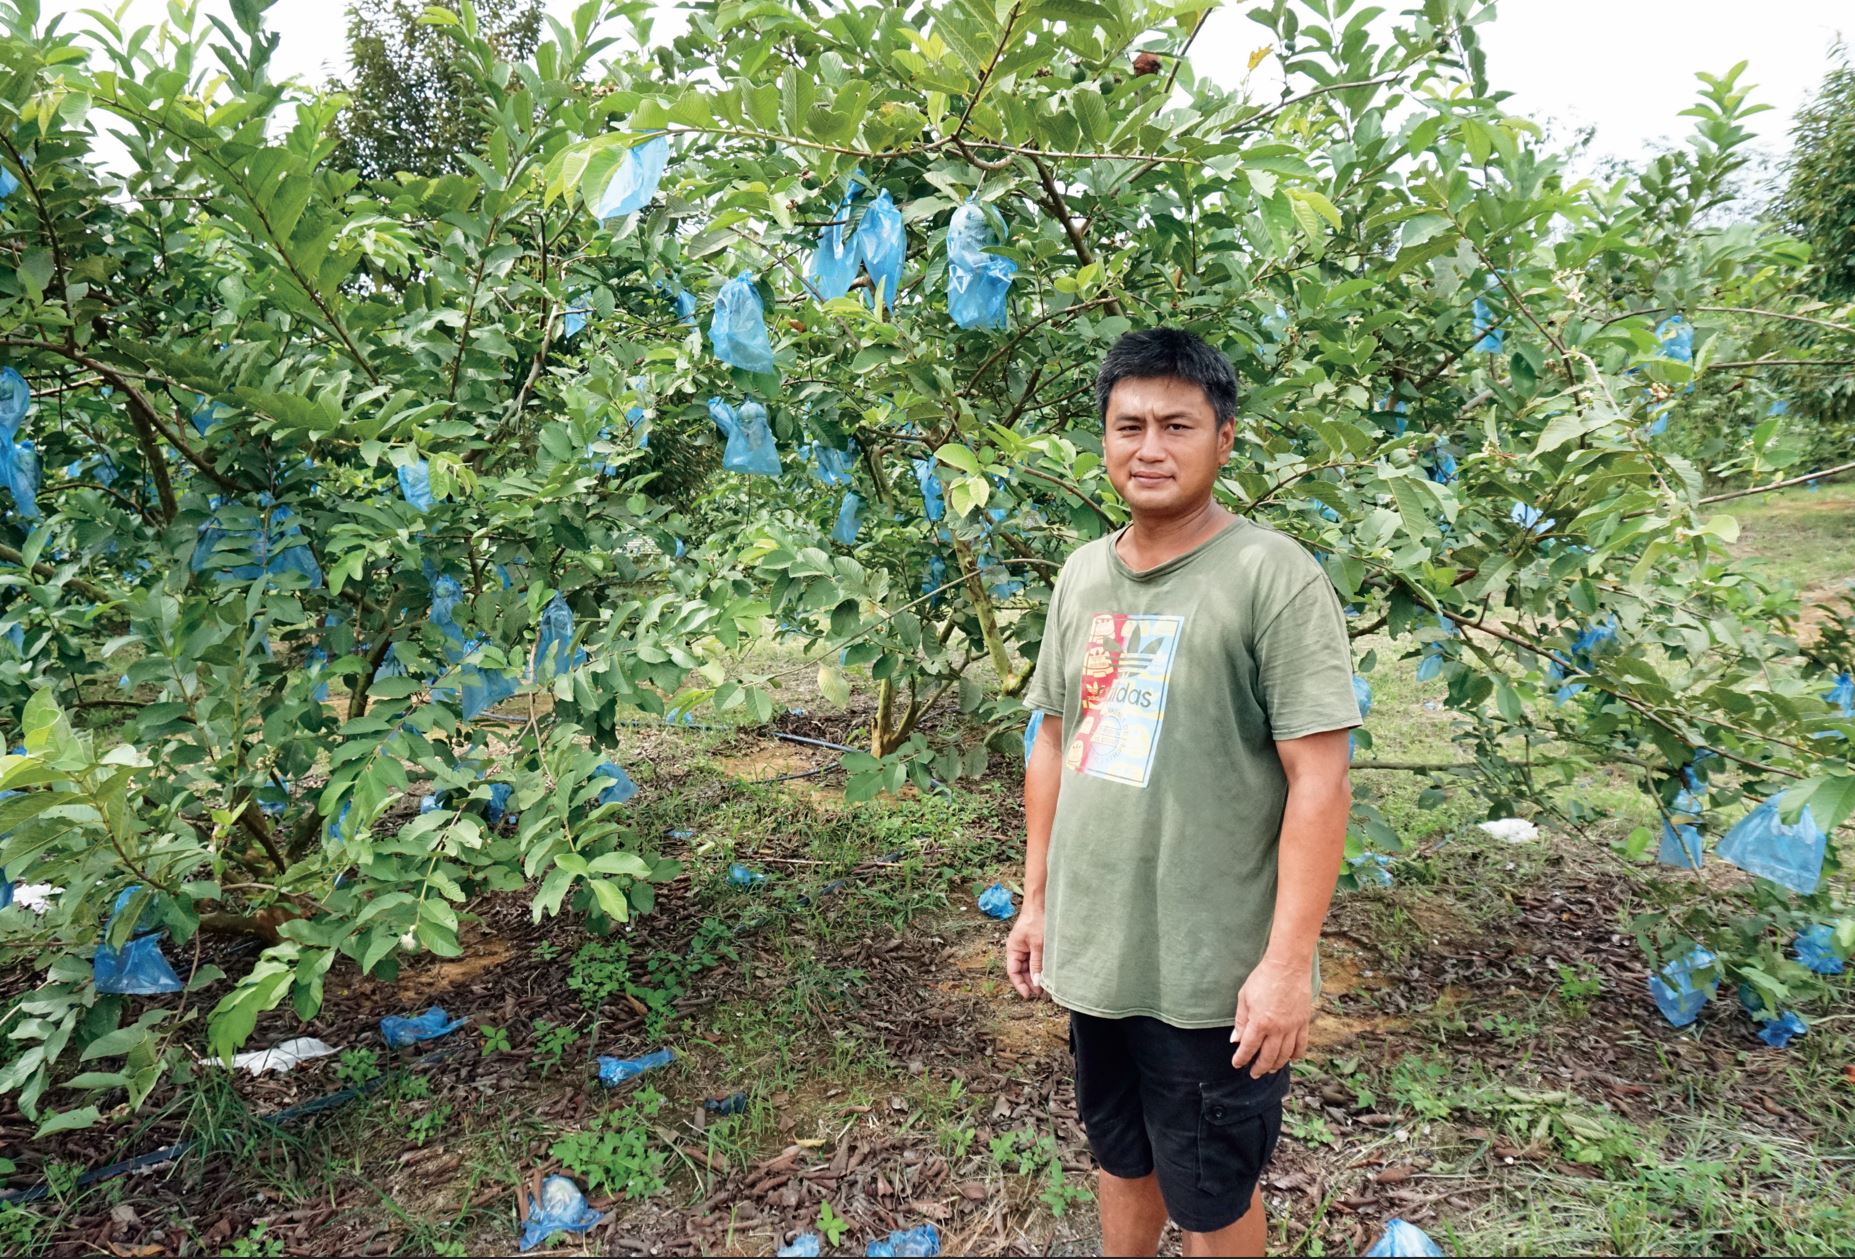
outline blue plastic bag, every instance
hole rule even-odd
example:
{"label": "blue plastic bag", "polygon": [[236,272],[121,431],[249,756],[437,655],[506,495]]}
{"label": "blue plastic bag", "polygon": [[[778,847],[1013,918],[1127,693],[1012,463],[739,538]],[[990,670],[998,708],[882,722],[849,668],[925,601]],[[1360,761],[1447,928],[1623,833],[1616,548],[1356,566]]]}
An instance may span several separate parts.
{"label": "blue plastic bag", "polygon": [[1834,945],[1834,929],[1831,925],[1819,923],[1811,926],[1800,932],[1793,943],[1794,955],[1797,961],[1814,973],[1824,975],[1838,975],[1844,972],[1845,960]]}
{"label": "blue plastic bag", "polygon": [[1472,347],[1473,352],[1499,353],[1504,344],[1504,330],[1496,326],[1492,310],[1484,300],[1477,298],[1473,303],[1474,333],[1479,338]]}
{"label": "blue plastic bag", "polygon": [[1693,327],[1679,314],[1672,314],[1656,326],[1655,334],[1661,345],[1660,356],[1676,361],[1691,363],[1693,358]]}
{"label": "blue plastic bag", "polygon": [[1389,858],[1386,854],[1375,852],[1367,852],[1345,859],[1359,886],[1391,887],[1394,882]]}
{"label": "blue plastic bag", "polygon": [[484,809],[485,819],[493,826],[500,826],[506,817],[512,823],[517,815],[509,813],[509,805],[513,791],[512,785],[505,783],[492,783]]}
{"label": "blue plastic bag", "polygon": [[592,310],[589,296],[583,292],[572,299],[573,303],[563,311],[563,338],[570,340],[578,335],[585,327],[589,320]]}
{"label": "blue plastic bag", "polygon": [[928,606],[932,609],[938,608],[944,597],[944,588],[947,584],[947,570],[945,560],[939,553],[930,555],[920,593],[931,597]]}
{"label": "blue plastic bag", "polygon": [[[196,394],[196,405],[190,416],[190,422],[200,436],[205,437],[221,416],[221,405],[202,394]],[[230,407],[223,409],[229,413]]]}
{"label": "blue plastic bag", "polygon": [[1439,444],[1431,450],[1429,459],[1424,463],[1430,480],[1439,484],[1449,484],[1458,478],[1458,464],[1454,454]]}
{"label": "blue plastic bag", "polygon": [[419,1042],[436,1039],[448,1034],[468,1022],[467,1018],[450,1019],[446,1011],[440,1006],[434,1006],[418,1016],[385,1016],[380,1021],[381,1033],[388,1046],[395,1049],[405,1048]]}
{"label": "blue plastic bag", "polygon": [[22,375],[15,369],[10,367],[0,368],[0,438],[10,441],[15,437],[29,409],[31,397],[30,390]]}
{"label": "blue plastic bag", "polygon": [[924,503],[924,512],[929,522],[939,522],[943,517],[945,512],[944,489],[935,471],[935,461],[931,458],[916,458],[911,461]]}
{"label": "blue plastic bag", "polygon": [[780,471],[779,455],[771,433],[766,410],[758,401],[746,400],[738,411],[720,398],[711,398],[707,404],[711,419],[720,427],[726,438],[722,463],[725,469],[749,475],[779,476]]}
{"label": "blue plastic bag", "polygon": [[709,330],[709,334],[714,353],[725,363],[749,372],[766,373],[776,370],[766,326],[764,306],[751,274],[744,271],[723,285],[718,294]]}
{"label": "blue plastic bag", "polygon": [[398,483],[403,499],[420,512],[430,511],[434,505],[430,482],[428,462],[421,458],[399,466],[397,472]]}
{"label": "blue plastic bag", "polygon": [[752,888],[766,881],[769,877],[764,873],[751,870],[739,862],[730,863],[727,872],[727,880],[731,886],[739,888]]}
{"label": "blue plastic bag", "polygon": [[1720,978],[1716,975],[1697,983],[1694,975],[1716,965],[1717,959],[1710,951],[1697,946],[1686,955],[1666,962],[1659,975],[1650,976],[1648,983],[1651,997],[1659,1010],[1672,1026],[1679,1028],[1694,1023],[1700,1011],[1717,992]]}
{"label": "blue plastic bag", "polygon": [[807,1231],[800,1234],[789,1243],[775,1252],[778,1259],[814,1259],[821,1254],[821,1239],[816,1232]]}
{"label": "blue plastic bag", "polygon": [[1009,287],[1018,266],[1013,260],[984,251],[996,240],[980,206],[971,197],[953,212],[947,236],[949,315],[960,328],[998,330],[1007,327]]}
{"label": "blue plastic bag", "polygon": [[1362,721],[1370,715],[1373,699],[1372,689],[1367,679],[1356,673],[1352,677],[1352,685],[1353,695]]}
{"label": "blue plastic bag", "polygon": [[1445,638],[1433,639],[1426,643],[1416,674],[1417,680],[1421,682],[1432,680],[1440,674],[1448,656],[1444,643],[1446,637],[1456,636],[1458,631],[1453,622],[1439,614],[1437,618],[1438,627],[1445,632]]}
{"label": "blue plastic bag", "polygon": [[555,593],[541,613],[537,641],[531,665],[533,675],[539,683],[583,665],[589,657],[583,649],[576,650],[572,647],[573,619],[571,611],[561,594]]}
{"label": "blue plastic bag", "polygon": [[1557,523],[1555,518],[1543,518],[1543,512],[1540,508],[1515,500],[1509,515],[1509,520],[1536,535],[1545,533]]}
{"label": "blue plastic bag", "polygon": [[865,1256],[872,1257],[918,1257],[937,1256],[941,1253],[939,1233],[933,1224],[926,1224],[916,1228],[893,1231],[887,1239],[872,1241],[866,1247]]}
{"label": "blue plastic bag", "polygon": [[1664,866],[1698,870],[1703,866],[1703,848],[1701,835],[1695,825],[1675,823],[1664,817],[1656,861]]}
{"label": "blue plastic bag", "polygon": [[749,1105],[748,1095],[743,1091],[738,1091],[725,1097],[706,1099],[704,1103],[704,1110],[709,1113],[727,1116],[745,1113]]}
{"label": "blue plastic bag", "polygon": [[[138,921],[129,940],[118,950],[107,943],[121,914],[140,890],[139,886],[130,886],[118,894],[93,959],[93,982],[98,993],[147,996],[181,991],[185,986],[160,949],[160,942],[166,933],[164,929],[145,927]],[[153,907],[151,902],[144,910],[143,919]]]}
{"label": "blue plastic bag", "polygon": [[848,547],[855,543],[861,525],[862,500],[855,492],[846,490],[830,536],[833,541]]}
{"label": "blue plastic bag", "polygon": [[17,177],[4,167],[0,167],[0,204],[4,202],[13,192],[17,191],[19,184]]}
{"label": "blue plastic bag", "polygon": [[852,481],[851,462],[856,445],[853,441],[848,449],[840,450],[815,442],[807,448],[814,462],[813,476],[827,486],[850,485]]}
{"label": "blue plastic bag", "polygon": [[837,207],[832,221],[820,229],[817,246],[806,266],[804,276],[805,287],[817,300],[828,300],[844,296],[855,279],[859,264],[859,249],[845,233],[851,197],[846,197]]}
{"label": "blue plastic bag", "polygon": [[671,303],[679,321],[693,326],[696,322],[697,300],[693,294],[674,281],[659,280],[655,286]]}
{"label": "blue plastic bag", "polygon": [[551,1174],[542,1181],[539,1203],[531,1193],[528,1199],[528,1217],[520,1236],[520,1250],[524,1252],[534,1249],[557,1232],[584,1234],[605,1219],[604,1213],[591,1208],[577,1184],[565,1176]]}
{"label": "blue plastic bag", "polygon": [[1023,747],[1025,763],[1028,767],[1046,712],[1039,709],[1033,711],[1027,723],[1023,737]]}
{"label": "blue plastic bag", "polygon": [[456,578],[446,574],[437,577],[431,584],[432,598],[430,608],[430,619],[454,646],[462,647],[466,638],[455,618],[455,610],[463,595],[461,585]]}
{"label": "blue plastic bag", "polygon": [[1787,1048],[1790,1042],[1797,1037],[1806,1034],[1808,1027],[1794,1011],[1786,1011],[1762,1024],[1757,1033],[1758,1038],[1771,1047],[1780,1049]]}
{"label": "blue plastic bag", "polygon": [[1827,836],[1818,828],[1807,804],[1794,824],[1784,824],[1780,812],[1780,794],[1758,805],[1727,832],[1715,849],[1719,857],[1756,876],[1764,878],[1803,896],[1814,893],[1820,878]]}
{"label": "blue plastic bag", "polygon": [[638,787],[622,767],[610,761],[600,764],[595,772],[595,777],[610,780],[612,785],[603,789],[597,798],[598,804],[624,804],[636,795]]}
{"label": "blue plastic bag", "polygon": [[1840,716],[1844,718],[1855,718],[1855,676],[1846,671],[1837,675],[1833,685],[1825,694],[1825,701],[1838,710]]}
{"label": "blue plastic bag", "polygon": [[654,197],[667,163],[669,144],[666,136],[660,134],[627,150],[604,189],[592,206],[593,214],[602,222],[641,210]]}
{"label": "blue plastic bag", "polygon": [[668,1065],[675,1059],[671,1049],[665,1048],[633,1059],[624,1059],[608,1056],[599,1056],[597,1060],[599,1082],[608,1087],[612,1087],[637,1077],[650,1070]]}
{"label": "blue plastic bag", "polygon": [[1387,1223],[1385,1234],[1364,1253],[1371,1259],[1435,1259],[1445,1253],[1423,1230],[1397,1217]]}
{"label": "blue plastic bag", "polygon": [[882,309],[892,309],[899,291],[905,256],[905,233],[902,216],[888,191],[883,190],[865,212],[857,230],[854,242],[858,255],[869,275],[873,288],[871,303],[875,303],[879,294]]}
{"label": "blue plastic bag", "polygon": [[25,520],[38,519],[42,514],[36,502],[36,495],[41,483],[40,461],[34,443],[29,440],[16,442],[0,440],[0,475],[11,495],[18,515]]}
{"label": "blue plastic bag", "polygon": [[1016,909],[1011,893],[1000,883],[996,882],[978,895],[977,904],[981,912],[994,919],[1007,920],[1015,915]]}

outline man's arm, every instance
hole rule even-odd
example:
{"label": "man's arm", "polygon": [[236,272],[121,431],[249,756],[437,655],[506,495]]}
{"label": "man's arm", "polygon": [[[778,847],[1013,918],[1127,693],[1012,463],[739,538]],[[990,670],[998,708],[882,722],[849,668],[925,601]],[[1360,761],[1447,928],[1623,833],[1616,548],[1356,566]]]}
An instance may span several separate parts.
{"label": "man's arm", "polygon": [[1020,995],[1028,999],[1040,996],[1044,929],[1044,903],[1049,838],[1059,790],[1063,744],[1063,717],[1046,711],[1026,768],[1024,795],[1027,840],[1023,904],[1017,921],[1009,935],[1006,948],[1008,977]]}
{"label": "man's arm", "polygon": [[1238,1044],[1231,1063],[1239,1069],[1253,1059],[1252,1077],[1265,1076],[1305,1053],[1312,1010],[1311,976],[1316,946],[1341,868],[1351,799],[1347,731],[1334,730],[1276,743],[1288,784],[1278,859],[1278,886],[1270,937],[1263,957],[1240,991],[1231,1039]]}

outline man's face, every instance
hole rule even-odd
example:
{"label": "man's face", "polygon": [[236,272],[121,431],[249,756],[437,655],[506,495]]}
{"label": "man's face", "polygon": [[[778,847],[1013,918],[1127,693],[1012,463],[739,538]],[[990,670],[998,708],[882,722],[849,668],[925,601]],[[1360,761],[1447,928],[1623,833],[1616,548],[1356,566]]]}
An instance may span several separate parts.
{"label": "man's face", "polygon": [[1110,482],[1135,513],[1162,518],[1185,515],[1202,507],[1210,497],[1219,471],[1234,446],[1234,423],[1219,426],[1208,398],[1200,387],[1171,377],[1125,378],[1115,385],[1108,400],[1104,438],[1105,459]]}

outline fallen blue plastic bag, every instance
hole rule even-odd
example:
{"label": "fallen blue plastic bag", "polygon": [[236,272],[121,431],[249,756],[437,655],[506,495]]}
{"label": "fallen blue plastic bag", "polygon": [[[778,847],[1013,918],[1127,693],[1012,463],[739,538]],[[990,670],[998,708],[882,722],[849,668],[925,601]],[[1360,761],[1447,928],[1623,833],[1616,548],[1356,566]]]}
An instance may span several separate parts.
{"label": "fallen blue plastic bag", "polygon": [[996,919],[1007,920],[1014,916],[1016,909],[1011,893],[1000,883],[996,882],[981,893],[976,901],[981,912]]}
{"label": "fallen blue plastic bag", "polygon": [[415,1016],[385,1016],[380,1021],[381,1034],[389,1047],[396,1049],[404,1048],[419,1042],[435,1039],[448,1034],[468,1022],[467,1018],[450,1019],[443,1007],[433,1006],[422,1014]]}
{"label": "fallen blue plastic bag", "polygon": [[621,766],[609,761],[600,764],[595,771],[595,777],[611,780],[612,785],[602,790],[597,799],[599,804],[621,804],[630,800],[636,793],[638,789],[635,783]]}
{"label": "fallen blue plastic bag", "polygon": [[1834,944],[1834,929],[1830,924],[1814,924],[1798,934],[1793,944],[1794,954],[1798,962],[1814,973],[1824,975],[1838,975],[1844,973],[1845,961]]}
{"label": "fallen blue plastic bag", "polygon": [[434,501],[431,489],[428,462],[421,459],[400,465],[397,470],[398,483],[403,499],[422,513],[432,510]]}
{"label": "fallen blue plastic bag", "polygon": [[605,1086],[612,1087],[637,1077],[650,1070],[668,1065],[675,1059],[671,1049],[665,1048],[633,1059],[624,1059],[608,1056],[598,1056],[598,1080]]}
{"label": "fallen blue plastic bag", "polygon": [[520,1235],[520,1250],[525,1252],[538,1246],[556,1232],[585,1233],[604,1220],[604,1213],[591,1208],[587,1203],[584,1194],[571,1179],[560,1175],[549,1175],[542,1183],[539,1203],[531,1193],[528,1199],[528,1218]]}
{"label": "fallen blue plastic bag", "polygon": [[924,512],[929,522],[939,522],[945,513],[944,490],[935,470],[935,460],[918,458],[911,461],[924,503]]}
{"label": "fallen blue plastic bag", "polygon": [[749,372],[764,373],[774,371],[774,359],[766,327],[764,305],[750,273],[744,271],[723,285],[718,294],[709,330],[713,351],[723,362]]}
{"label": "fallen blue plastic bag", "polygon": [[1395,1217],[1387,1224],[1385,1233],[1364,1254],[1371,1259],[1435,1259],[1445,1253],[1430,1236],[1421,1229]]}
{"label": "fallen blue plastic bag", "polygon": [[1345,859],[1358,886],[1391,887],[1394,881],[1388,856],[1382,853],[1367,852]]}
{"label": "fallen blue plastic bag", "polygon": [[1727,832],[1715,849],[1719,857],[1756,876],[1764,878],[1803,896],[1814,892],[1820,879],[1826,844],[1824,832],[1818,828],[1807,804],[1794,824],[1784,824],[1780,813],[1779,796],[1773,796],[1756,807]]}
{"label": "fallen blue plastic bag", "polygon": [[1696,985],[1695,974],[1714,966],[1718,960],[1711,952],[1697,946],[1686,955],[1666,962],[1659,975],[1649,977],[1648,985],[1653,1001],[1666,1019],[1675,1027],[1684,1027],[1694,1022],[1701,1010],[1717,992],[1719,981],[1717,974]]}
{"label": "fallen blue plastic bag", "polygon": [[1794,1011],[1785,1011],[1778,1016],[1763,1023],[1757,1033],[1758,1038],[1772,1048],[1785,1049],[1793,1039],[1806,1033],[1809,1028]]}
{"label": "fallen blue plastic bag", "polygon": [[706,1099],[704,1103],[705,1112],[726,1116],[744,1113],[748,1108],[749,1101],[748,1096],[744,1091],[738,1091],[725,1097]]}
{"label": "fallen blue plastic bag", "polygon": [[1657,855],[1658,863],[1675,868],[1700,869],[1703,863],[1703,847],[1700,833],[1694,825],[1675,823],[1664,817]]}
{"label": "fallen blue plastic bag", "polygon": [[872,305],[879,294],[883,309],[893,308],[899,289],[905,257],[905,234],[902,216],[888,191],[883,190],[865,212],[857,230],[854,243],[873,286]]}
{"label": "fallen blue plastic bag", "polygon": [[595,217],[603,221],[635,212],[648,204],[655,194],[667,163],[669,144],[666,136],[658,135],[627,150],[604,189],[592,207]]}
{"label": "fallen blue plastic bag", "polygon": [[[130,886],[118,894],[93,959],[93,982],[98,993],[122,995],[153,995],[182,991],[184,985],[160,949],[160,942],[166,933],[164,929],[144,927],[139,920],[129,940],[118,950],[107,943],[119,917],[139,890],[139,886]],[[153,907],[151,901],[143,916]]]}
{"label": "fallen blue plastic bag", "polygon": [[787,1245],[775,1251],[777,1259],[814,1259],[821,1254],[821,1239],[817,1233],[808,1231],[800,1234]]}
{"label": "fallen blue plastic bag", "polygon": [[739,888],[750,888],[766,881],[768,876],[763,873],[754,871],[738,862],[730,863],[727,872],[727,879],[730,885]]}
{"label": "fallen blue plastic bag", "polygon": [[845,546],[853,545],[860,529],[862,505],[861,497],[852,491],[846,491],[830,535],[833,541]]}
{"label": "fallen blue plastic bag", "polygon": [[531,665],[533,675],[538,682],[545,682],[585,663],[588,658],[586,651],[572,649],[573,619],[571,611],[561,594],[556,593],[544,608],[540,617],[537,641]]}
{"label": "fallen blue plastic bag", "polygon": [[864,1255],[872,1257],[923,1257],[940,1255],[940,1239],[936,1227],[930,1223],[913,1229],[893,1231],[887,1239],[869,1242]]}
{"label": "fallen blue plastic bag", "polygon": [[722,462],[724,469],[750,475],[778,476],[780,472],[779,456],[771,433],[765,408],[755,400],[744,401],[739,411],[718,397],[708,400],[709,415],[726,437]]}
{"label": "fallen blue plastic bag", "polygon": [[1027,723],[1023,738],[1023,746],[1025,763],[1027,767],[1046,713],[1041,709],[1033,711]]}
{"label": "fallen blue plastic bag", "polygon": [[998,330],[1007,327],[1009,286],[1018,266],[1013,260],[985,251],[995,238],[982,209],[971,197],[953,212],[947,236],[949,315],[960,328]]}

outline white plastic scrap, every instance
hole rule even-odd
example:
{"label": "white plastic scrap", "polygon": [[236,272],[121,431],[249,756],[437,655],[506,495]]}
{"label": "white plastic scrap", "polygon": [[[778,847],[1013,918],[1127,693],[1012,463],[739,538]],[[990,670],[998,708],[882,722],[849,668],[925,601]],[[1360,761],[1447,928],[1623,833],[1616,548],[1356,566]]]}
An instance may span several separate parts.
{"label": "white plastic scrap", "polygon": [[50,909],[52,897],[61,893],[65,889],[46,883],[17,885],[14,890],[14,903],[31,910],[34,914],[43,915]]}
{"label": "white plastic scrap", "polygon": [[1518,818],[1506,818],[1479,823],[1479,828],[1492,837],[1511,843],[1523,843],[1535,841],[1539,838],[1539,828],[1533,822]]}
{"label": "white plastic scrap", "polygon": [[[245,1070],[256,1076],[272,1070],[283,1074],[305,1061],[338,1053],[337,1049],[314,1037],[299,1037],[265,1050],[247,1052],[234,1055],[233,1068]],[[218,1059],[203,1059],[203,1061],[223,1061]]]}

